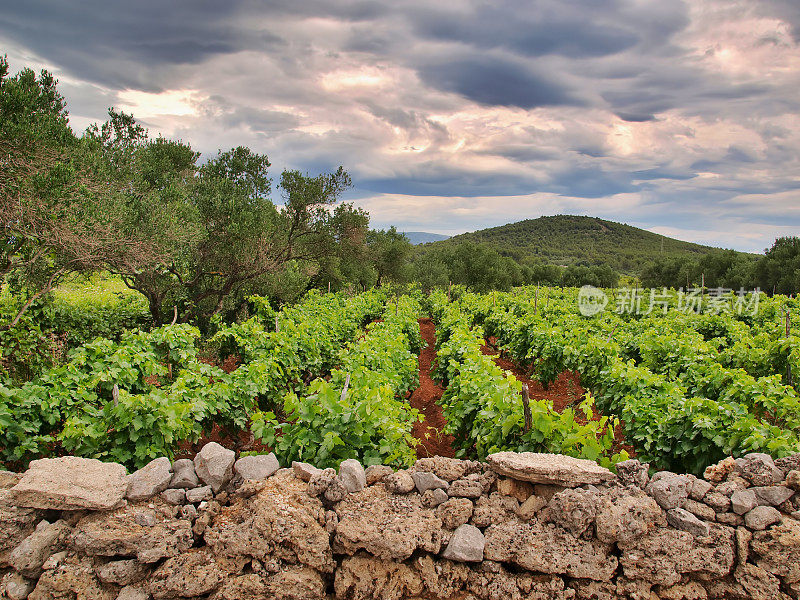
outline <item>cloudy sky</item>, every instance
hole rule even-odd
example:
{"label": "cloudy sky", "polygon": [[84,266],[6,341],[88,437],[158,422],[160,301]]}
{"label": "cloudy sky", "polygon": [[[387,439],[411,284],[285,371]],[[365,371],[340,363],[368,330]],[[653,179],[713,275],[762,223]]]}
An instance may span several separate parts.
{"label": "cloudy sky", "polygon": [[319,0],[280,2],[265,0],[139,0],[135,2],[27,0],[5,3],[0,14],[0,53],[7,54],[13,72],[25,66],[50,69],[58,76],[76,131],[102,118],[110,105],[131,112],[154,133],[183,139],[207,155],[241,144],[268,154],[277,173],[286,166],[314,173],[344,165],[355,178],[350,198],[371,213],[373,226],[452,234],[549,214],[584,214],[617,220],[682,239],[760,252],[779,235],[800,235],[800,2],[793,0],[508,0],[485,1]]}

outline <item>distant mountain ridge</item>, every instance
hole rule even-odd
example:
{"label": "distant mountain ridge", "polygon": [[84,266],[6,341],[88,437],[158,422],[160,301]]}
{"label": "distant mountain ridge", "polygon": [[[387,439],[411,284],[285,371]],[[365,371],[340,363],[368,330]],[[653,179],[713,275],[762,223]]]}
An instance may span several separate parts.
{"label": "distant mountain ridge", "polygon": [[622,273],[637,273],[648,263],[660,257],[671,257],[686,256],[695,258],[721,249],[679,240],[647,231],[633,226],[593,217],[566,215],[556,215],[527,220],[454,236],[443,242],[447,244],[463,242],[482,243],[495,247],[500,253],[514,258],[519,261],[531,260],[560,265],[581,264],[607,264]]}
{"label": "distant mountain ridge", "polygon": [[404,234],[411,244],[416,245],[432,242],[443,241],[449,239],[450,236],[440,234],[425,232],[418,232],[401,232]]}

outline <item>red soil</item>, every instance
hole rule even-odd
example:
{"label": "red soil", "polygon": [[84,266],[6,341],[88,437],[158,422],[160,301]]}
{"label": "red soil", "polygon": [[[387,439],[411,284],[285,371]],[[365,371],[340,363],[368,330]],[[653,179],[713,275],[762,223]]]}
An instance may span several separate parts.
{"label": "red soil", "polygon": [[[512,373],[517,380],[528,385],[529,393],[531,398],[537,400],[545,399],[552,403],[554,410],[559,413],[568,408],[573,408],[575,412],[575,420],[584,425],[587,421],[579,407],[586,390],[580,385],[580,375],[573,371],[564,371],[545,389],[541,382],[530,378],[525,370],[498,352],[496,339],[491,337],[481,349],[484,354],[494,356],[495,363],[501,368]],[[636,455],[634,448],[626,443],[622,428],[624,423],[620,420],[614,431],[613,454],[625,449],[632,458]],[[592,420],[599,420],[602,416],[595,406]]]}
{"label": "red soil", "polygon": [[419,458],[440,455],[454,458],[455,453],[452,447],[453,437],[442,433],[446,423],[441,408],[437,403],[444,391],[431,379],[431,366],[435,356],[435,327],[430,318],[419,319],[421,336],[427,345],[420,354],[419,361],[419,376],[420,386],[410,395],[409,404],[421,412],[425,418],[422,422],[416,423],[412,431],[413,436],[421,442],[416,451]]}

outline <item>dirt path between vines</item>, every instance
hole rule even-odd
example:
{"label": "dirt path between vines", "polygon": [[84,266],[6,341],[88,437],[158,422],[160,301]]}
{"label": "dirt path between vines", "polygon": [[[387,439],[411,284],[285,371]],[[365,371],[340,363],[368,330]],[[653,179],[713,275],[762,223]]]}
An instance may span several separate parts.
{"label": "dirt path between vines", "polygon": [[432,364],[435,358],[435,326],[431,319],[422,317],[419,321],[421,335],[426,344],[419,357],[419,386],[412,394],[409,399],[409,404],[418,410],[424,415],[425,419],[421,422],[415,424],[412,431],[413,436],[421,442],[417,449],[417,456],[421,458],[436,455],[454,457],[455,453],[452,446],[453,437],[442,433],[446,422],[444,418],[441,406],[437,403],[444,391],[441,387],[436,384],[431,377]]}
{"label": "dirt path between vines", "polygon": [[[519,381],[528,385],[530,397],[535,400],[545,399],[551,402],[555,411],[560,413],[569,408],[573,408],[575,412],[575,421],[586,424],[586,419],[579,407],[586,390],[580,385],[580,375],[573,371],[564,371],[545,389],[541,382],[530,378],[525,371],[507,357],[501,356],[497,348],[497,340],[490,337],[481,349],[483,354],[493,356],[496,364],[505,371],[510,371]],[[632,457],[636,456],[634,448],[626,443],[622,428],[623,424],[621,420],[614,431],[614,443],[612,448],[613,452],[617,453],[624,449]],[[599,420],[602,416],[595,406],[593,420]]]}

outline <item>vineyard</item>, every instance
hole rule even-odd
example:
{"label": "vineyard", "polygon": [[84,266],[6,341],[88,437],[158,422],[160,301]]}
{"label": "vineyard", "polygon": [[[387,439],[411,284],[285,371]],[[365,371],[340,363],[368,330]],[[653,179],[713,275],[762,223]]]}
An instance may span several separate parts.
{"label": "vineyard", "polygon": [[[264,298],[251,297],[254,317],[231,325],[219,324],[207,335],[184,323],[149,330],[126,328],[112,333],[99,328],[97,338],[77,341],[64,358],[25,381],[5,375],[0,384],[0,461],[16,469],[37,457],[71,454],[140,467],[158,457],[184,453],[199,441],[222,435],[241,451],[274,451],[283,465],[295,460],[334,467],[347,457],[366,463],[408,466],[424,453],[430,439],[459,457],[480,459],[501,450],[561,453],[612,465],[632,454],[662,468],[696,473],[727,456],[763,451],[777,457],[800,451],[800,401],[794,379],[800,376],[800,338],[790,329],[800,307],[794,298],[759,296],[758,311],[686,311],[678,294],[666,294],[656,311],[615,311],[613,305],[593,316],[581,315],[578,289],[527,287],[504,293],[475,294],[460,288],[433,292],[372,290],[359,295],[309,293],[300,303],[275,311]],[[421,320],[430,318],[435,326],[435,356],[431,374],[443,391],[435,406],[438,420],[411,406],[409,399],[420,386]],[[558,409],[532,386],[528,400],[521,379],[537,380],[545,390],[564,372],[576,373],[585,395]],[[513,363],[517,376],[499,366],[499,358]],[[490,339],[500,357],[485,350]]]}

